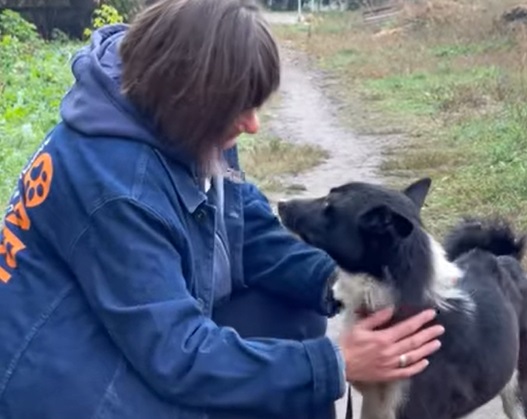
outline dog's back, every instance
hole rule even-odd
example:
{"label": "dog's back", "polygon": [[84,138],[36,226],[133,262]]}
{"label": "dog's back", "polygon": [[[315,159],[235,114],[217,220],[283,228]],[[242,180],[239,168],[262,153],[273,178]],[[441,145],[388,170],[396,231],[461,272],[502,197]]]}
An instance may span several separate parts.
{"label": "dog's back", "polygon": [[527,278],[521,264],[527,244],[526,236],[516,234],[510,224],[503,220],[497,219],[484,219],[473,218],[463,220],[446,235],[444,247],[449,261],[455,261],[474,251],[488,252],[497,257],[497,261],[500,271],[500,286],[511,303],[515,306],[515,310],[520,317],[523,311],[527,317]]}
{"label": "dog's back", "polygon": [[520,263],[525,253],[527,243],[526,236],[517,235],[509,224],[502,220],[496,219],[490,220],[473,218],[464,220],[452,229],[446,236],[444,246],[449,260],[454,261],[474,251],[488,252],[496,256],[500,272],[500,287],[512,305],[518,317],[518,324],[520,331],[518,377],[519,393],[524,402],[524,413],[527,417],[527,277]]}

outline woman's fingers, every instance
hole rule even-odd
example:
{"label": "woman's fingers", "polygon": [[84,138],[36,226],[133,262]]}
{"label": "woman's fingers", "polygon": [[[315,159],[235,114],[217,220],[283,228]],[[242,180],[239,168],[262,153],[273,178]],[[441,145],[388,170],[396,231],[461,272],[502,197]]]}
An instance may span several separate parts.
{"label": "woman's fingers", "polygon": [[397,342],[393,344],[387,352],[387,355],[391,357],[396,357],[409,352],[420,348],[424,345],[433,340],[437,338],[444,333],[445,330],[443,326],[437,325],[425,329],[411,336]]}
{"label": "woman's fingers", "polygon": [[425,359],[422,360],[404,368],[398,368],[389,370],[385,378],[386,381],[390,381],[408,378],[421,372],[429,365],[429,361]]}
{"label": "woman's fingers", "polygon": [[[425,325],[435,318],[436,314],[435,310],[426,310],[408,319],[388,328],[375,330],[391,319],[394,312],[393,308],[388,308],[377,312],[360,321],[342,336],[341,344],[345,357],[347,379],[351,381],[377,382],[388,381],[410,377],[424,370],[428,365],[428,357],[442,346],[437,338],[444,333],[444,327],[437,325],[422,329]],[[400,359],[403,354],[405,359]],[[402,360],[402,369],[400,364]]]}
{"label": "woman's fingers", "polygon": [[411,335],[412,335],[420,329],[426,324],[435,318],[437,314],[435,310],[426,310],[401,322],[384,331],[387,335],[387,339],[392,342],[396,342]]}
{"label": "woman's fingers", "polygon": [[434,340],[425,344],[421,345],[415,349],[392,356],[388,365],[387,366],[391,368],[400,368],[400,359],[403,354],[405,357],[405,362],[406,366],[410,366],[422,360],[438,350],[441,346],[440,340]]}

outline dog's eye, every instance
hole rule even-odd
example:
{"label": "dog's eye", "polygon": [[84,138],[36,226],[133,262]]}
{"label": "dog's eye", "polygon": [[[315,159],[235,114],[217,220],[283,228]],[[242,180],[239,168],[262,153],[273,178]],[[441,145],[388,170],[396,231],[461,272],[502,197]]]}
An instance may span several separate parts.
{"label": "dog's eye", "polygon": [[326,215],[330,214],[333,210],[334,208],[330,201],[325,201],[324,204],[323,210]]}

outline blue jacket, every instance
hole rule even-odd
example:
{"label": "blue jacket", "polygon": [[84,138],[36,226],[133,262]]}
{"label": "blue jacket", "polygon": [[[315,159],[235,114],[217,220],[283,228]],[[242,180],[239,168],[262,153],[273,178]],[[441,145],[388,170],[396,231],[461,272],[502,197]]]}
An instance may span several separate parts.
{"label": "blue jacket", "polygon": [[[198,186],[192,165],[177,152],[162,145],[149,125],[119,93],[120,73],[118,46],[127,27],[109,26],[95,33],[91,44],[76,55],[71,66],[76,80],[61,104],[61,121],[50,133],[22,173],[8,209],[0,241],[0,418],[5,419],[182,419],[207,418],[207,413],[232,406],[269,417],[288,411],[290,417],[307,418],[312,408],[335,401],[343,392],[339,359],[329,338],[301,342],[270,339],[241,339],[232,328],[219,328],[210,318],[213,305],[236,289],[255,286],[274,291],[328,315],[325,283],[336,265],[327,255],[299,242],[283,229],[263,196],[253,185],[228,177],[208,195]],[[235,148],[225,154],[234,172],[239,170]]]}

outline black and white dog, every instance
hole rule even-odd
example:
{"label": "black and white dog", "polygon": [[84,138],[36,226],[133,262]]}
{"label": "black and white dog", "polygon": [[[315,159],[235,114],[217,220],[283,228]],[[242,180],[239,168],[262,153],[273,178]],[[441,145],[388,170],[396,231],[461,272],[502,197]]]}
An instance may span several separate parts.
{"label": "black and white dog", "polygon": [[527,279],[520,264],[524,248],[524,238],[516,238],[511,228],[504,223],[469,220],[463,221],[448,234],[444,248],[426,232],[419,214],[431,184],[430,179],[426,178],[414,183],[401,192],[372,184],[356,182],[333,188],[327,196],[315,199],[298,199],[281,202],[278,207],[280,217],[286,227],[305,241],[327,252],[342,270],[333,289],[335,298],[342,302],[345,322],[353,322],[360,310],[374,311],[393,303],[396,308],[395,321],[406,318],[426,308],[435,307],[439,313],[435,321],[445,326],[441,349],[429,357],[430,365],[421,373],[410,379],[391,383],[360,383],[357,387],[363,396],[362,419],[454,419],[464,417],[500,394],[506,415],[511,419],[525,419],[527,415]]}

